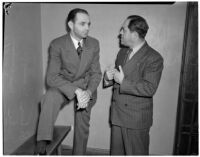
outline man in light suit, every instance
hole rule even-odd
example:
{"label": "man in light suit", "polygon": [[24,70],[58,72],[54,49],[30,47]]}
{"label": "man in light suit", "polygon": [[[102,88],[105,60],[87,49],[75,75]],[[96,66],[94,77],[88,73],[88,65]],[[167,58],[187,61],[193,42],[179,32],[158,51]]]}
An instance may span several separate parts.
{"label": "man in light suit", "polygon": [[146,21],[142,16],[132,15],[127,18],[124,23],[120,31],[121,38],[120,39],[122,45],[127,46],[120,49],[115,64],[115,68],[106,71],[104,77],[104,86],[107,87],[113,85],[113,93],[111,107],[111,155],[149,155],[149,130],[152,125],[153,109],[153,97],[158,87],[160,81],[161,75],[163,68],[163,59],[159,53],[149,46],[145,40],[145,37],[149,27]]}
{"label": "man in light suit", "polygon": [[39,119],[37,134],[37,145],[36,149],[35,154],[45,154],[46,145],[52,140],[54,124],[60,109],[62,105],[68,103],[72,100],[74,100],[75,108],[75,127],[74,132],[73,155],[84,155],[86,151],[87,144],[89,132],[89,125],[91,110],[93,106],[96,102],[97,96],[97,88],[101,80],[102,73],[101,72],[99,60],[99,41],[89,36],[88,35],[90,24],[90,19],[87,10],[77,8],[70,11],[67,18],[66,22],[68,34],[62,36],[52,41],[49,48],[49,59],[47,71],[47,84],[50,88],[48,89],[41,102],[41,111]]}

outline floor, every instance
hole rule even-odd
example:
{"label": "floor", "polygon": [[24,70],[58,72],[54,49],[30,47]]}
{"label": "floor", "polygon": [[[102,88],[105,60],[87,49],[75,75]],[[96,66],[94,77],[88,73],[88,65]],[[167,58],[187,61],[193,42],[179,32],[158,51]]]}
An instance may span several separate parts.
{"label": "floor", "polygon": [[[109,151],[105,150],[107,151],[103,150],[102,151],[98,149],[99,150],[92,149],[88,149],[86,153],[86,155],[98,155],[102,156],[109,155]],[[72,155],[72,150],[73,149],[69,148],[64,147],[64,149],[62,146],[62,155]]]}

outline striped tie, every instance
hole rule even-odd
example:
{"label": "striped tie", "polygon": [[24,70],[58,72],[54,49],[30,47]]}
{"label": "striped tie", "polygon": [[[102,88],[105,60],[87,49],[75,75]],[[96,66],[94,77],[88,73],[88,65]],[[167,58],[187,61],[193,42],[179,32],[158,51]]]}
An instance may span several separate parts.
{"label": "striped tie", "polygon": [[81,55],[83,50],[81,46],[81,44],[82,43],[78,42],[78,46],[77,51],[79,57],[81,60]]}

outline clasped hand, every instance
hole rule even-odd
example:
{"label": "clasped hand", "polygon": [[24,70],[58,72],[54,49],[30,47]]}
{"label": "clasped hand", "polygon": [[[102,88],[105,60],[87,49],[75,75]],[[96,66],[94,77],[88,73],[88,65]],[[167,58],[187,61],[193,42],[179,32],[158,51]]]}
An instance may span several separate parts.
{"label": "clasped hand", "polygon": [[106,70],[106,75],[108,80],[113,80],[114,78],[114,81],[120,84],[121,84],[124,78],[124,73],[120,64],[119,68],[119,72],[118,70],[114,68]]}
{"label": "clasped hand", "polygon": [[78,102],[77,105],[78,106],[77,110],[79,110],[81,108],[86,108],[88,105],[88,103],[90,99],[90,95],[88,91],[85,91],[81,89],[77,89],[75,92],[75,93],[77,97]]}

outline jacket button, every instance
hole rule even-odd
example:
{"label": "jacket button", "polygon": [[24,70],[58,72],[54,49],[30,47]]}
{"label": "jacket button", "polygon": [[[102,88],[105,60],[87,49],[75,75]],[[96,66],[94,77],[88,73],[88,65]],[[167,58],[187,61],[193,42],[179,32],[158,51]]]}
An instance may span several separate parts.
{"label": "jacket button", "polygon": [[124,105],[127,107],[127,104]]}

